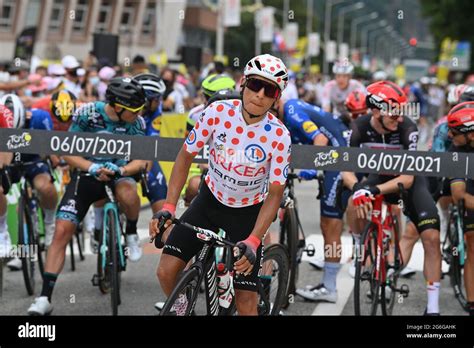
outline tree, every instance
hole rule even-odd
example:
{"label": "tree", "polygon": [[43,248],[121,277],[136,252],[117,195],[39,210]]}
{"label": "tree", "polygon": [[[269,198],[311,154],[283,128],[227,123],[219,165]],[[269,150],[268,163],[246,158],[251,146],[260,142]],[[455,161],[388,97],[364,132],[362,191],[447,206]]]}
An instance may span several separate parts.
{"label": "tree", "polygon": [[[254,13],[242,12],[241,17],[241,25],[238,27],[230,27],[226,29],[225,38],[225,43],[224,52],[229,58],[229,66],[241,69],[248,60],[254,56],[255,46],[255,38]],[[297,22],[299,26],[299,36],[306,36],[306,1],[296,0],[291,0],[289,9],[288,22]],[[282,29],[283,24],[282,12],[283,6],[283,0],[271,0],[273,1],[263,0],[264,6],[271,6],[276,8],[275,19],[276,24]],[[271,53],[271,43],[266,44],[262,44],[262,53]],[[254,0],[242,0],[242,7],[249,5],[254,4]],[[313,30],[317,29],[317,25],[316,10],[313,19]],[[239,65],[235,65],[237,61]]]}
{"label": "tree", "polygon": [[[423,16],[430,19],[430,28],[433,35],[439,51],[441,42],[444,38],[449,37],[455,40],[474,42],[474,31],[471,17],[474,12],[474,2],[469,0],[443,0],[439,1],[425,0],[420,0]],[[474,70],[474,54],[471,53],[471,71]]]}

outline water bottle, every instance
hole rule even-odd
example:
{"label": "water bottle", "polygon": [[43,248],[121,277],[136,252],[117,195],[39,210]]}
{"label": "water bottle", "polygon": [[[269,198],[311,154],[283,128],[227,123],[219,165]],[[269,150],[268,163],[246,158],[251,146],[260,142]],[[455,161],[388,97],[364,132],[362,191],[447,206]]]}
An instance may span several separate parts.
{"label": "water bottle", "polygon": [[226,268],[224,263],[219,263],[217,266],[218,288],[219,305],[224,308],[228,308],[231,306],[234,296],[234,290],[233,286],[232,275],[230,271]]}

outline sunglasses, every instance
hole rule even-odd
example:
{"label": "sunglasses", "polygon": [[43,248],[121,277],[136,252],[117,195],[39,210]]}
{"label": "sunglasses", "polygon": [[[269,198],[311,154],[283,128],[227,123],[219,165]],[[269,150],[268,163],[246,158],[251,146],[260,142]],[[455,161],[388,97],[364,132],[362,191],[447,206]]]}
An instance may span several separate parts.
{"label": "sunglasses", "polygon": [[453,128],[449,128],[449,132],[450,132],[454,135],[452,136],[462,135],[463,133]]}
{"label": "sunglasses", "polygon": [[252,91],[258,93],[263,87],[264,89],[264,95],[269,98],[273,98],[277,99],[280,94],[280,89],[275,85],[271,83],[258,79],[248,79],[246,82],[246,87],[247,87]]}
{"label": "sunglasses", "polygon": [[114,104],[129,111],[133,113],[137,113],[143,109],[145,105],[145,104],[137,108],[131,108],[118,103],[116,103]]}

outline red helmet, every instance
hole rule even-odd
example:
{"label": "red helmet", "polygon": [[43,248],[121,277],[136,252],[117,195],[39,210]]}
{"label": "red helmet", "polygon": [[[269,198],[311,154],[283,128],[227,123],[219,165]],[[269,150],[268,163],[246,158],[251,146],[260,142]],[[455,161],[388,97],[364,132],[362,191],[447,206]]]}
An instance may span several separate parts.
{"label": "red helmet", "polygon": [[365,114],[367,113],[366,96],[361,91],[357,90],[356,90],[352,92],[351,92],[346,99],[345,104],[346,107],[351,114],[354,119],[361,115]]}
{"label": "red helmet", "polygon": [[366,103],[368,108],[373,108],[388,111],[393,104],[399,107],[407,102],[407,97],[403,90],[396,84],[390,81],[378,81],[368,86],[367,89]]}
{"label": "red helmet", "polygon": [[10,109],[5,106],[0,104],[0,128],[13,128],[14,124],[14,119],[13,114]]}
{"label": "red helmet", "polygon": [[474,102],[465,102],[457,105],[453,107],[450,111],[448,115],[448,127],[457,131],[461,133],[468,133],[474,131]]}

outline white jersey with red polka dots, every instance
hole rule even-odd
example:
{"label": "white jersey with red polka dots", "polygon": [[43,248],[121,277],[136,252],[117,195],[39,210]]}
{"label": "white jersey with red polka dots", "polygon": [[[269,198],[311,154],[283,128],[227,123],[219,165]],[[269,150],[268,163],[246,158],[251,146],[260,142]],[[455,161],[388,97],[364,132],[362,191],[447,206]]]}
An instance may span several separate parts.
{"label": "white jersey with red polka dots", "polygon": [[222,204],[232,207],[244,207],[258,204],[264,200],[268,192],[268,184],[284,185],[286,180],[290,160],[291,140],[289,132],[282,122],[269,113],[259,122],[251,125],[246,123],[242,114],[240,100],[215,101],[205,109],[183,145],[185,150],[189,153],[197,155],[207,142],[209,146],[209,170],[205,180],[212,193]]}

